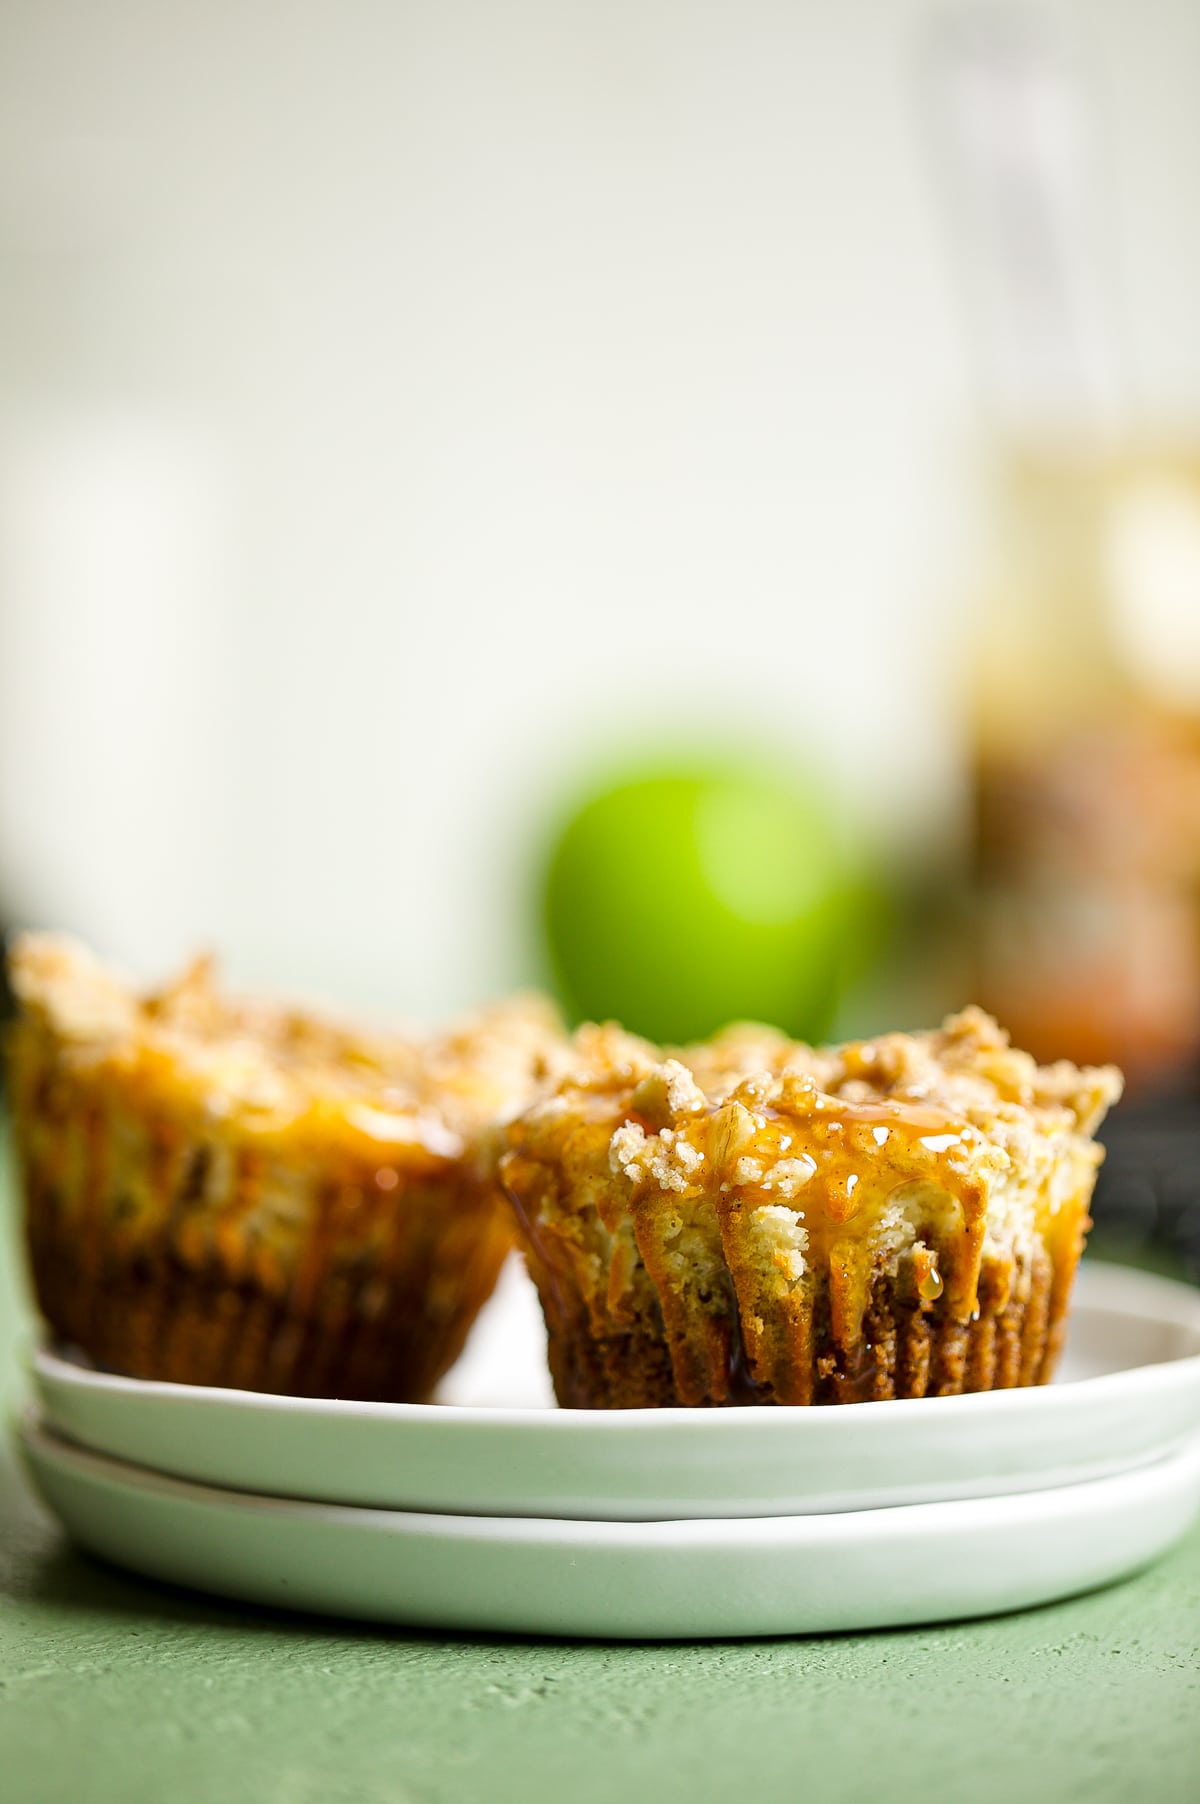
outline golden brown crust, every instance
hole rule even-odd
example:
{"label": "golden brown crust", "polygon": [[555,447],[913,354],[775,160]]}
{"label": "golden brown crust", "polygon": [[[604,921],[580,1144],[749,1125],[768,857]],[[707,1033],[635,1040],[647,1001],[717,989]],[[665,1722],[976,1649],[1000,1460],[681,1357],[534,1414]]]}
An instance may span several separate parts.
{"label": "golden brown crust", "polygon": [[294,1392],[403,1400],[424,1397],[455,1358],[511,1244],[511,1228],[481,1149],[497,1118],[535,1094],[560,1044],[545,1010],[523,1001],[494,1011],[440,1039],[421,1042],[331,1024],[309,1013],[222,995],[203,964],[168,992],[141,999],[71,942],[31,935],[15,946],[11,965],[22,1012],[9,1044],[13,1113],[25,1184],[27,1234],[38,1301],[53,1332],[103,1364],[140,1376]]}
{"label": "golden brown crust", "polygon": [[796,1045],[764,1029],[738,1028],[672,1058],[614,1028],[581,1030],[575,1070],[510,1128],[501,1168],[543,1302],[559,1399],[582,1405],[625,1406],[651,1389],[661,1401],[708,1405],[750,1400],[797,1404],[1037,1381],[1050,1376],[1087,1223],[1087,1204],[1101,1154],[1089,1134],[1121,1084],[1116,1072],[1036,1067],[979,1010],[967,1010],[934,1034],[897,1035],[825,1050]]}

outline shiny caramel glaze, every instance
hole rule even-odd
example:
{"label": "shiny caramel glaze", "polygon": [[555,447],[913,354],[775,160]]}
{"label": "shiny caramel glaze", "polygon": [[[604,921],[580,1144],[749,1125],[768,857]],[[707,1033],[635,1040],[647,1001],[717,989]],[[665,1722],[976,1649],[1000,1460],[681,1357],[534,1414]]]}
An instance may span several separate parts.
{"label": "shiny caramel glaze", "polygon": [[509,1129],[501,1169],[543,1301],[560,1400],[583,1404],[842,1401],[1032,1381],[1048,1377],[1087,1223],[1087,1205],[1101,1152],[1089,1136],[1121,1086],[1115,1071],[1036,1066],[979,1010],[967,1010],[930,1035],[892,1035],[835,1048],[811,1049],[765,1030],[743,1026],[672,1057],[611,1027],[580,1030],[575,1070]]}
{"label": "shiny caramel glaze", "polygon": [[21,1009],[9,1046],[12,1109],[25,1187],[27,1237],[39,1303],[54,1332],[104,1364],[142,1376],[328,1395],[404,1398],[424,1395],[456,1355],[511,1243],[512,1229],[483,1149],[494,1124],[536,1096],[565,1046],[551,1013],[534,998],[499,1005],[447,1034],[419,1039],[336,1023],[306,1010],[222,992],[207,961],[198,961],[169,989],[141,996],[72,941],[34,934],[16,941],[9,964]]}

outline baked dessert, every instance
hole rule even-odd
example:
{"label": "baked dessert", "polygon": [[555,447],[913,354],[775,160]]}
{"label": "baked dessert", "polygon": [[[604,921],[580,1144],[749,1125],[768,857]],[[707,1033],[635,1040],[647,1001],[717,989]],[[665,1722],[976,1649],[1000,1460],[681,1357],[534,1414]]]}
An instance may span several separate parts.
{"label": "baked dessert", "polygon": [[528,997],[499,1005],[440,1038],[417,1040],[335,1024],[309,1012],[222,993],[204,959],[159,994],[139,996],[73,940],[34,934],[15,941],[9,964],[20,1011],[9,1045],[12,1110],[24,1183],[28,1245],[38,1303],[54,1335],[108,1368],[141,1377],[309,1395],[391,1400],[421,1400],[455,1359],[511,1245],[512,1227],[483,1148],[495,1121],[532,1100],[563,1042],[548,1006]]}
{"label": "baked dessert", "polygon": [[546,1316],[552,1373],[560,1403],[580,1407],[834,1403],[932,1395],[1046,1382],[1060,1352],[1073,1278],[1089,1223],[1087,1209],[1102,1151],[1090,1137],[1122,1086],[1115,1068],[1037,1067],[980,1009],[969,1008],[934,1031],[816,1050],[761,1028],[737,1028],[672,1056],[611,1026],[579,1030],[573,1067],[554,1090],[510,1125],[500,1167]]}

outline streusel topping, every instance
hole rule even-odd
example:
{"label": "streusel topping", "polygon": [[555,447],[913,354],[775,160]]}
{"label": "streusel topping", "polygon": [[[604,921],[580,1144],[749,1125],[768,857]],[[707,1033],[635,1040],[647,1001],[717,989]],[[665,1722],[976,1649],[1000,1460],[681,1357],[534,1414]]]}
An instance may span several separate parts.
{"label": "streusel topping", "polygon": [[234,1120],[254,1134],[321,1132],[375,1145],[391,1161],[409,1150],[435,1159],[458,1158],[472,1133],[523,1108],[563,1060],[564,1043],[550,1004],[528,995],[497,1004],[440,1036],[408,1036],[350,1024],[267,999],[228,994],[218,986],[212,960],[199,958],[168,988],[142,996],[72,938],[30,933],[15,940],[9,957],[12,982],[28,1027],[53,1033],[72,1069],[102,1079],[106,1072],[153,1092],[158,1102],[200,1109],[210,1121]]}

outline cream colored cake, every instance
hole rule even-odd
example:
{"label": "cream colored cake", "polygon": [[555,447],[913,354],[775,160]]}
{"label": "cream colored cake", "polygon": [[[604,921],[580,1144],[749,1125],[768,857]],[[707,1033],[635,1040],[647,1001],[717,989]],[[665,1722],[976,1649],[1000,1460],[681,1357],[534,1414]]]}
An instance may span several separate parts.
{"label": "cream colored cake", "polygon": [[1122,1084],[1113,1068],[1040,1067],[979,1010],[971,1007],[930,1033],[898,1034],[817,1050],[758,1027],[738,1027],[672,1056],[613,1027],[581,1029],[570,1074],[510,1127],[501,1168],[547,1319],[553,1373],[560,1402],[582,1406],[848,1401],[976,1390],[1047,1380],[1060,1350],[1072,1282],[1088,1224],[1087,1209],[1102,1151],[1091,1137]]}

